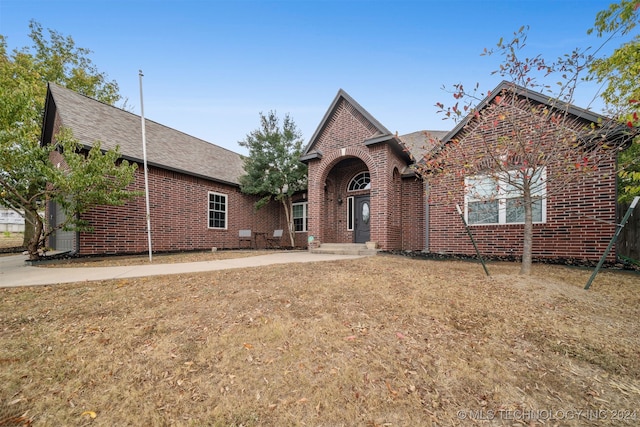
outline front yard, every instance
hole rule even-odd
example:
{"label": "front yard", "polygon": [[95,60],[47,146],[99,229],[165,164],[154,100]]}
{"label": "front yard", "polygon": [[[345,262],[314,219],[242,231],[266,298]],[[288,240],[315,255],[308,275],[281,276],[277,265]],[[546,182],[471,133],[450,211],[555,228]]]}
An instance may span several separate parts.
{"label": "front yard", "polygon": [[479,263],[417,260],[394,256],[379,256],[348,261],[274,266],[196,274],[0,290],[0,426],[4,416],[35,425],[174,425],[263,426],[300,425],[325,426],[570,425],[638,425],[640,402],[640,275],[631,273],[601,272],[589,292],[582,289],[592,271],[536,264],[533,277],[519,277],[517,264],[490,263],[491,278],[486,278]]}

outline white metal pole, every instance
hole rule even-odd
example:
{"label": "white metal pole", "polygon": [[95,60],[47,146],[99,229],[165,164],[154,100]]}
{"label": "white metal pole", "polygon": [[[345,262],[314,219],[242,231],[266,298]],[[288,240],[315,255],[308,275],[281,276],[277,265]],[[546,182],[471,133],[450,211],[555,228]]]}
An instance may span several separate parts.
{"label": "white metal pole", "polygon": [[148,239],[148,245],[149,261],[152,262],[152,247],[151,232],[150,209],[149,195],[148,172],[147,164],[146,145],[145,120],[144,115],[143,98],[142,79],[143,75],[142,70],[139,70],[140,95],[141,113],[142,144],[143,152],[143,160],[144,174],[145,188],[146,210],[147,231]]}

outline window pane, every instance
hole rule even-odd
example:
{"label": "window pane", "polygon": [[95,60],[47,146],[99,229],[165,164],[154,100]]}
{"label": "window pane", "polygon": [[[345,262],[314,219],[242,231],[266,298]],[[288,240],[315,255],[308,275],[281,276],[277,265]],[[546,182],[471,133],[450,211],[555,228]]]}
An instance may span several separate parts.
{"label": "window pane", "polygon": [[544,196],[546,193],[546,175],[544,169],[540,169],[533,178],[531,182],[531,192],[533,196]]}
{"label": "window pane", "polygon": [[306,210],[307,206],[307,203],[298,203],[293,205],[293,215],[294,231],[299,232],[303,232],[307,231],[307,214]]}
{"label": "window pane", "polygon": [[355,191],[359,190],[370,189],[370,176],[369,172],[361,172],[352,179],[348,187],[348,191]]}
{"label": "window pane", "polygon": [[[546,186],[544,169],[538,169],[534,176],[530,176],[531,171],[523,171],[513,172],[509,174],[512,181],[511,185],[506,179],[500,184],[506,197],[518,197],[522,195],[522,185],[524,177],[530,178],[529,185],[530,183],[531,194],[534,196],[540,196],[544,194],[546,190]],[[516,183],[516,186],[512,185]]]}
{"label": "window pane", "polygon": [[362,204],[362,208],[361,217],[364,223],[367,224],[369,223],[370,212],[369,205],[366,201]]}
{"label": "window pane", "polygon": [[493,178],[487,177],[481,178],[472,178],[467,180],[466,186],[467,194],[470,199],[480,199],[487,201],[490,199],[495,199],[498,195],[498,183]]}
{"label": "window pane", "polygon": [[227,200],[225,195],[210,193],[209,196],[209,203],[208,222],[209,228],[226,228],[226,206]]}
{"label": "window pane", "polygon": [[499,222],[499,207],[498,200],[492,200],[488,201],[468,202],[468,224],[491,224]]}
{"label": "window pane", "polygon": [[[512,198],[506,200],[506,223],[524,223],[524,198]],[[535,199],[532,204],[532,214],[533,222],[542,222],[542,199]]]}

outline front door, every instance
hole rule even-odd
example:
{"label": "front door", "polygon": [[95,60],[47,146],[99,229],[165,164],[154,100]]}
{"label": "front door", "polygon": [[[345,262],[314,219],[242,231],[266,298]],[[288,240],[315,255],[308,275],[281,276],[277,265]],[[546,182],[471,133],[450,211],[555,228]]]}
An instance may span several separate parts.
{"label": "front door", "polygon": [[371,215],[370,202],[370,198],[367,194],[366,196],[355,196],[355,228],[354,239],[355,243],[364,243],[370,240],[370,221]]}

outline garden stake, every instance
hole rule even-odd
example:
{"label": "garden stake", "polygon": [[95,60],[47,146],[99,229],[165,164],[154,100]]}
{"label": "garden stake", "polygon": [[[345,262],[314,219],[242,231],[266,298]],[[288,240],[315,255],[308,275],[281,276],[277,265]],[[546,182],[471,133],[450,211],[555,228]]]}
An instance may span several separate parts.
{"label": "garden stake", "polygon": [[617,229],[609,244],[597,265],[594,271],[588,281],[584,289],[587,290],[589,289],[599,270],[602,266],[607,256],[625,225],[632,213],[637,204],[640,199],[640,196],[635,196],[629,208],[625,214],[620,224],[617,224]]}
{"label": "garden stake", "polygon": [[459,205],[455,204],[459,215],[462,221],[474,247],[477,255],[480,261],[487,276],[490,276],[489,272],[483,259],[480,253],[476,243],[470,230]]}

